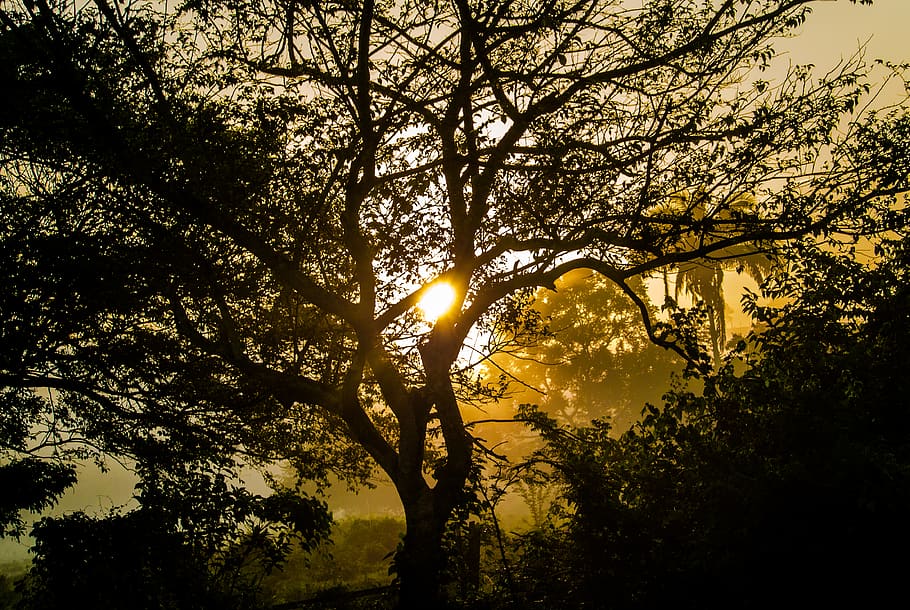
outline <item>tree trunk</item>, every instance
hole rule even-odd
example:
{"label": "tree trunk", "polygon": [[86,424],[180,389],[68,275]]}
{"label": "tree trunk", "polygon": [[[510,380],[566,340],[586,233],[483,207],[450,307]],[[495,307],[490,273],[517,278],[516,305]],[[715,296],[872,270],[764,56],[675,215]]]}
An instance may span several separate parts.
{"label": "tree trunk", "polygon": [[442,537],[449,510],[442,514],[433,501],[433,493],[427,487],[414,498],[402,499],[404,505],[406,520],[406,533],[402,549],[397,558],[397,564],[400,587],[399,607],[403,610],[426,609],[433,609],[446,607],[442,589],[445,564],[445,556],[442,547]]}
{"label": "tree trunk", "polygon": [[[454,334],[452,324],[441,319],[428,341],[419,347],[426,374],[425,392],[411,394],[410,412],[414,417],[402,426],[398,475],[395,479],[406,517],[406,533],[402,550],[398,557],[398,573],[400,584],[400,607],[407,610],[445,608],[446,604],[443,579],[446,559],[442,546],[443,532],[454,507],[463,499],[462,492],[472,464],[472,442],[465,429],[450,375],[450,368],[457,355],[460,342]],[[424,477],[424,448],[431,407],[435,407],[445,445],[446,461],[434,471],[435,486],[431,488]]]}

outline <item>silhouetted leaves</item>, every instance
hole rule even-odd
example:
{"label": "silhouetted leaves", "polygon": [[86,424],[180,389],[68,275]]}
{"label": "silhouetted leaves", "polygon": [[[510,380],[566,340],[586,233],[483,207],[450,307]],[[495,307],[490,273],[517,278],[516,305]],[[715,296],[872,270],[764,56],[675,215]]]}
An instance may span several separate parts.
{"label": "silhouetted leaves", "polygon": [[20,515],[20,511],[40,512],[55,505],[60,495],[76,482],[76,472],[72,465],[42,460],[35,458],[27,458],[0,465],[0,488],[2,495],[0,502],[0,537],[12,536],[18,539],[24,534],[25,523]]}
{"label": "silhouetted leaves", "polygon": [[[679,385],[667,394],[662,408],[648,406],[642,421],[616,440],[602,423],[589,428],[563,428],[540,416],[528,417],[549,444],[538,457],[552,466],[553,478],[563,486],[568,511],[560,513],[555,528],[530,534],[522,544],[522,595],[541,606],[645,608],[668,604],[684,607],[762,607],[784,596],[795,602],[815,604],[882,603],[898,592],[903,563],[894,555],[910,541],[905,515],[910,505],[910,415],[906,369],[910,364],[906,241],[881,241],[888,257],[865,266],[857,263],[847,248],[842,252],[806,243],[794,250],[787,273],[768,280],[768,292],[792,299],[781,307],[753,307],[762,329],[749,336],[720,370],[701,379],[701,392]],[[547,565],[558,566],[546,581]]]}

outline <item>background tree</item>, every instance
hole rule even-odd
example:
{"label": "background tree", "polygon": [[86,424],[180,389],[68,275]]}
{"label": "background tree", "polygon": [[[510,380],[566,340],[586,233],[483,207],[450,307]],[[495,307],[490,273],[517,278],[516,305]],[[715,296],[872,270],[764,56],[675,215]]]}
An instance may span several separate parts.
{"label": "background tree", "polygon": [[271,595],[273,602],[281,603],[310,598],[326,590],[340,592],[349,589],[358,590],[374,590],[388,583],[389,570],[391,559],[390,552],[400,544],[405,524],[399,517],[350,517],[334,522],[331,542],[321,546],[313,554],[296,553],[291,555],[286,567],[267,576],[264,580],[264,591]]}
{"label": "background tree", "polygon": [[[155,2],[60,5],[33,0],[5,3],[0,11],[0,76],[7,94],[0,103],[2,316],[0,378],[10,401],[31,401],[23,422],[46,421],[58,453],[75,443],[172,467],[187,458],[229,469],[233,459],[262,464],[287,459],[303,477],[324,480],[331,470],[353,483],[374,463],[393,481],[405,510],[407,533],[399,559],[402,605],[427,607],[437,595],[444,524],[462,497],[475,450],[458,404],[478,390],[473,372],[455,364],[470,332],[510,320],[521,292],[552,284],[567,272],[587,267],[615,283],[640,309],[650,338],[691,358],[688,348],[648,321],[646,304],[630,283],[634,277],[744,243],[769,243],[850,224],[850,213],[882,194],[906,187],[905,155],[882,155],[871,165],[848,140],[875,131],[875,116],[838,131],[868,88],[868,70],[855,61],[817,81],[798,67],[773,87],[752,78],[773,59],[772,41],[804,23],[812,0],[652,0],[635,9],[615,0],[548,1],[542,4],[427,0],[300,2],[194,0],[174,7]],[[449,282],[456,296],[450,310],[435,321],[421,319],[414,307],[434,281]],[[653,213],[680,189],[710,193],[712,206],[703,213]],[[755,214],[727,213],[743,191],[756,197]],[[35,438],[4,449],[15,455],[38,451]]]}
{"label": "background tree", "polygon": [[[753,281],[760,282],[769,273],[776,259],[762,244],[739,244],[719,250],[705,257],[684,262],[675,267],[673,299],[677,301],[682,294],[704,303],[708,310],[707,321],[707,337],[714,363],[719,363],[727,343],[726,314],[727,304],[723,288],[725,273],[729,270],[747,274]],[[660,211],[664,213],[680,213],[689,209],[694,216],[703,216],[709,206],[708,196],[702,193],[683,192],[675,195]],[[721,214],[732,220],[738,217],[747,216],[754,213],[755,199],[746,193],[738,195]],[[665,269],[663,278],[665,298],[670,298],[669,283],[670,269]]]}
{"label": "background tree", "polygon": [[[503,347],[492,358],[487,377],[494,378],[504,374],[512,382],[507,400],[500,399],[496,408],[510,416],[517,412],[518,405],[525,403],[537,404],[548,414],[563,423],[581,425],[593,418],[609,418],[617,431],[622,432],[638,419],[643,403],[659,401],[663,389],[662,385],[673,370],[681,369],[684,361],[674,354],[653,344],[641,323],[641,311],[613,282],[587,270],[577,270],[554,282],[555,290],[538,289],[532,306],[546,326],[546,335],[531,337],[528,345]],[[645,285],[638,279],[629,282],[629,286],[647,303],[649,317],[656,319],[659,315],[647,298]]]}

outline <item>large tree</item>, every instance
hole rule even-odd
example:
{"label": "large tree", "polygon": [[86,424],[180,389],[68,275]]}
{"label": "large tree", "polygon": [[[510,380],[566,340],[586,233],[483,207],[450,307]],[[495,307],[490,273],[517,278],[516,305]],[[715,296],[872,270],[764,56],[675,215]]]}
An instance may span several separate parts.
{"label": "large tree", "polygon": [[[471,333],[531,333],[519,297],[576,269],[589,268],[615,282],[646,315],[645,302],[628,281],[643,274],[746,244],[763,247],[810,232],[843,229],[873,199],[906,186],[905,141],[871,162],[854,143],[878,123],[852,115],[870,77],[859,61],[850,61],[818,81],[800,67],[770,85],[759,72],[773,60],[772,42],[803,24],[813,0],[651,0],[634,4],[615,0],[488,1],[384,0],[311,2],[290,0],[53,3],[25,0],[0,7],[0,154],[2,158],[2,362],[7,452],[15,456],[71,441],[155,463],[239,455],[254,461],[289,459],[305,477],[323,477],[331,470],[356,480],[367,456],[394,482],[406,514],[407,536],[398,562],[403,606],[423,605],[437,592],[442,527],[463,493],[475,451],[458,404],[482,389],[458,355]],[[454,288],[455,304],[435,321],[414,307],[435,281]],[[711,206],[697,212],[665,206],[682,190],[710,195]],[[684,354],[688,348],[652,324],[644,317],[651,338]],[[738,210],[743,193],[751,193],[756,205]],[[39,420],[46,424],[44,438],[29,437]]]}

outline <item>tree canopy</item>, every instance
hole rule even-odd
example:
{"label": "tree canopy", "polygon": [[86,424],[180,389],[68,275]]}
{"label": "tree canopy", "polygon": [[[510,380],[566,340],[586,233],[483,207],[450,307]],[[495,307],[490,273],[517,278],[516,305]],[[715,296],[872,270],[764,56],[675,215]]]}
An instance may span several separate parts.
{"label": "tree canopy", "polygon": [[[820,79],[798,65],[776,83],[761,78],[774,56],[772,43],[804,23],[813,0],[651,0],[634,7],[619,0],[551,0],[543,3],[412,0],[301,2],[289,0],[61,3],[27,0],[0,7],[0,82],[7,93],[0,102],[0,270],[2,274],[0,355],[5,453],[15,456],[78,446],[167,468],[182,464],[290,461],[304,478],[323,480],[332,472],[355,483],[375,464],[394,482],[405,509],[408,533],[399,562],[403,605],[416,606],[437,593],[442,526],[462,496],[475,451],[458,403],[482,395],[475,368],[457,360],[471,333],[511,336],[538,332],[523,311],[524,295],[576,269],[591,269],[617,285],[639,310],[651,339],[692,359],[695,355],[671,330],[653,325],[632,278],[691,260],[718,257],[741,245],[760,250],[814,232],[868,232],[866,209],[881,204],[887,225],[887,197],[907,188],[907,130],[901,113],[862,113],[860,103],[874,76],[858,57]],[[432,282],[449,282],[457,296],[451,310],[431,323],[415,307]],[[683,190],[710,195],[709,206],[667,206]],[[743,192],[756,202],[743,209]]]}

